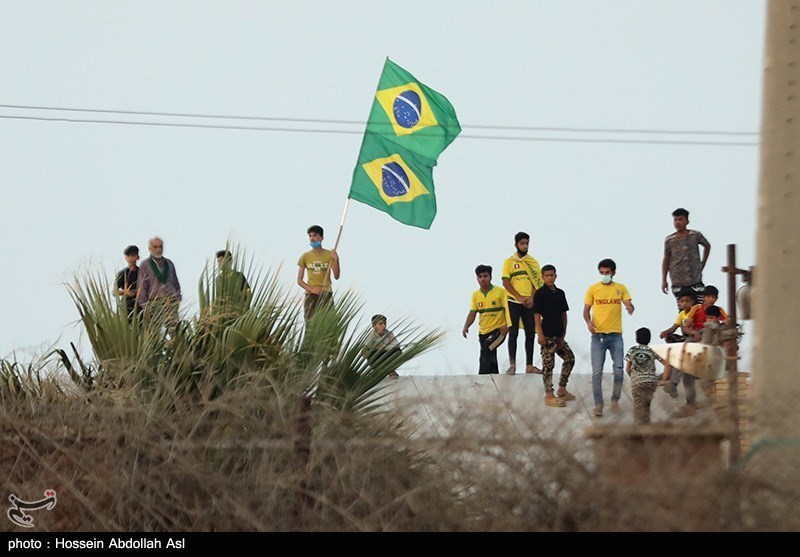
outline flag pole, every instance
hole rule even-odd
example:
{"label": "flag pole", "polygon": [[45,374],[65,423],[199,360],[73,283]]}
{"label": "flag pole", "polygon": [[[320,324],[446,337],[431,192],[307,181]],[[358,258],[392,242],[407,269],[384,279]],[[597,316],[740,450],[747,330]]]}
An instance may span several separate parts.
{"label": "flag pole", "polygon": [[344,221],[345,220],[349,205],[350,198],[349,195],[346,199],[342,217],[340,223],[340,225],[336,240],[333,248],[335,251],[338,246],[341,235],[343,229]]}
{"label": "flag pole", "polygon": [[[335,243],[332,249],[335,251],[337,249],[341,236],[346,215],[348,210],[350,198],[348,194],[345,204],[342,217],[340,223],[340,225]],[[323,287],[328,285],[330,280],[330,276],[331,266],[329,265],[326,272],[323,282]]]}

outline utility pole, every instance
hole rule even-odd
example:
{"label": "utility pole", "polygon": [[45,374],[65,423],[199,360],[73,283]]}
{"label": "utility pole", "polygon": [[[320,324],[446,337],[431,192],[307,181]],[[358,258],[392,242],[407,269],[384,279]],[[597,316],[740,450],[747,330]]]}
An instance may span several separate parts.
{"label": "utility pole", "polygon": [[727,273],[727,281],[729,314],[726,323],[723,346],[725,351],[728,388],[728,414],[730,431],[729,438],[730,447],[729,452],[729,460],[731,465],[736,464],[740,458],[741,446],[739,418],[738,367],[738,330],[736,298],[737,287],[735,278],[740,274],[746,274],[750,271],[736,268],[736,252],[735,245],[729,244],[727,248],[727,265],[721,269]]}
{"label": "utility pole", "polygon": [[[800,0],[768,0],[766,14],[766,42],[764,68],[756,266],[758,277],[753,286],[753,311],[754,343],[752,381],[752,399],[757,437],[775,440],[797,439],[800,435],[800,343],[798,339],[798,320],[800,316]],[[769,472],[762,469],[759,476],[769,477]],[[765,456],[765,464],[773,460]]]}

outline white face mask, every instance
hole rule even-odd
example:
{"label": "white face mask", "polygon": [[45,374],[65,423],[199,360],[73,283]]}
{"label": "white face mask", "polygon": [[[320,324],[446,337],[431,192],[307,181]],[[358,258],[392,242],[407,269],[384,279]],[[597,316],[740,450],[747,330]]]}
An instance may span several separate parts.
{"label": "white face mask", "polygon": [[600,279],[603,284],[610,284],[612,281],[612,275],[602,275],[601,274]]}

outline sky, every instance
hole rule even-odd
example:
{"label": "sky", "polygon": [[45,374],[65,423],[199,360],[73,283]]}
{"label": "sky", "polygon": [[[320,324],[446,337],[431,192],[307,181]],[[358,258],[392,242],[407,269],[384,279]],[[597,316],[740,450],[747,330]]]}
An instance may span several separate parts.
{"label": "sky", "polygon": [[[350,202],[339,239],[341,274],[334,292],[354,291],[363,304],[358,325],[366,327],[372,313],[386,314],[389,327],[404,320],[446,335],[441,345],[398,370],[407,375],[475,374],[478,366],[477,322],[466,340],[461,335],[479,263],[491,265],[498,285],[503,261],[513,253],[515,232],[531,234],[531,254],[542,264],[554,264],[570,307],[567,338],[578,360],[574,373],[589,373],[589,334],[581,318],[585,289],[598,280],[597,261],[610,256],[618,265],[616,279],[631,292],[636,313],[622,316],[626,347],[632,345],[636,328],[666,329],[676,317],[675,298],[660,291],[664,237],[673,231],[671,212],[679,206],[690,210],[690,228],[701,231],[713,245],[703,280],[720,288],[720,305],[727,310],[726,245],[735,244],[739,268],[755,265],[765,3],[703,0],[500,1],[491,5],[456,1],[169,1],[63,1],[44,4],[20,0],[0,0],[0,180],[5,264],[0,277],[0,358],[26,362],[74,342],[84,354],[91,354],[66,286],[86,271],[109,277],[124,266],[123,247],[137,243],[145,257],[148,238],[159,235],[184,287],[183,311],[197,309],[197,279],[216,251],[233,241],[299,299],[296,259],[308,248],[307,227],[317,223],[325,228],[324,248],[335,244],[366,121],[386,57],[450,100],[464,130],[440,156],[434,175],[438,213],[429,231],[404,225],[366,204]],[[751,323],[744,321],[739,370],[749,370]],[[507,350],[501,346],[500,367],[507,365]],[[201,118],[196,115],[251,118]]]}

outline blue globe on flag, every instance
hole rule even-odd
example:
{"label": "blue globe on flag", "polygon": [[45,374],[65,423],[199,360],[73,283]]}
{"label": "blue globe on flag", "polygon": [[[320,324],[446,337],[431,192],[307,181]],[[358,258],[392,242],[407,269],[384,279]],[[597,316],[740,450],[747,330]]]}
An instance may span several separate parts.
{"label": "blue globe on flag", "polygon": [[407,174],[402,166],[395,162],[389,162],[381,167],[382,173],[382,188],[384,193],[390,197],[399,197],[404,195],[410,190],[410,182]]}
{"label": "blue globe on flag", "polygon": [[413,90],[409,89],[398,94],[393,103],[393,113],[397,124],[404,128],[412,128],[418,124],[422,116],[422,103],[419,94]]}

